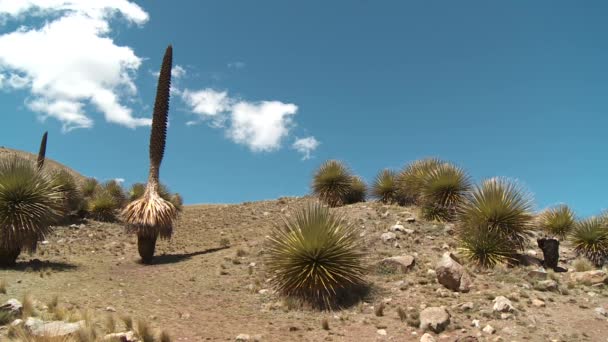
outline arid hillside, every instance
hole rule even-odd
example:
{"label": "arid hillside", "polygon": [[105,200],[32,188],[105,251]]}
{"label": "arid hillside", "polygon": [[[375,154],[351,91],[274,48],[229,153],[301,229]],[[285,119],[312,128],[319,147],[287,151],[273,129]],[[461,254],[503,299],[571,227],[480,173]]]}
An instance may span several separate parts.
{"label": "arid hillside", "polygon": [[[420,221],[417,208],[386,205],[375,202],[360,203],[335,209],[358,228],[365,247],[367,273],[365,277],[371,289],[364,301],[338,311],[322,312],[300,307],[296,302],[283,300],[266,283],[270,277],[265,268],[265,237],[272,228],[312,198],[282,198],[277,200],[229,205],[208,205],[186,206],[177,224],[173,240],[159,242],[153,265],[140,265],[135,236],[126,234],[122,225],[88,220],[76,225],[58,227],[34,255],[22,254],[15,269],[0,270],[0,278],[6,283],[6,294],[0,294],[1,303],[11,298],[21,298],[28,292],[42,308],[57,295],[60,306],[91,309],[96,315],[127,315],[148,320],[154,327],[164,328],[176,341],[513,341],[605,341],[608,334],[608,292],[603,271],[592,279],[574,279],[571,273],[540,272],[540,266],[500,266],[491,270],[478,270],[465,265],[471,277],[469,292],[454,292],[437,282],[436,266],[446,251],[458,254],[452,225]],[[420,326],[424,309],[434,307],[438,313],[448,312],[449,321],[435,315],[443,331],[426,335]],[[560,265],[571,270],[574,259],[569,243],[562,245]],[[383,259],[395,256],[407,256],[401,269],[379,264]],[[528,252],[530,262],[543,255],[531,239]]]}

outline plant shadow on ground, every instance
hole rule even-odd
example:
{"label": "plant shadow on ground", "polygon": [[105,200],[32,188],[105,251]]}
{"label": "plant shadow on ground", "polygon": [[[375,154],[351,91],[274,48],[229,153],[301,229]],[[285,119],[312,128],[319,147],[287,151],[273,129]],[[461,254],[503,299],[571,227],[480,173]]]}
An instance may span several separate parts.
{"label": "plant shadow on ground", "polygon": [[73,264],[55,261],[42,261],[39,259],[32,259],[28,261],[18,261],[15,265],[6,267],[0,267],[2,269],[9,270],[22,271],[26,272],[33,271],[49,270],[56,271],[72,271],[76,270],[79,266]]}
{"label": "plant shadow on ground", "polygon": [[[230,248],[230,245],[225,247],[218,247],[190,253],[178,254],[163,254],[155,257],[150,264],[144,264],[147,265],[157,265],[172,264],[181,262],[189,259],[195,256],[207,254],[212,253],[226,249]],[[143,264],[140,259],[137,263]]]}

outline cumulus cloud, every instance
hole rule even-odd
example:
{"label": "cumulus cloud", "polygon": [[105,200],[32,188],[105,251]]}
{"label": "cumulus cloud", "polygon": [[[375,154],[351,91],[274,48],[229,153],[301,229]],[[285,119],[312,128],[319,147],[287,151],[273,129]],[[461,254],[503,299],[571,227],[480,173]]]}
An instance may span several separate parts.
{"label": "cumulus cloud", "polygon": [[235,61],[237,62],[231,62],[227,64],[228,68],[233,69],[241,69],[245,67],[246,65],[245,63],[240,61]]}
{"label": "cumulus cloud", "polygon": [[311,153],[317,149],[320,143],[313,135],[309,137],[296,139],[292,146],[295,150],[302,154],[303,154],[302,160],[307,160],[311,158]]}
{"label": "cumulus cloud", "polygon": [[115,178],[114,181],[120,184],[123,184],[125,181],[125,179],[123,178]]}
{"label": "cumulus cloud", "polygon": [[106,121],[132,128],[151,124],[151,119],[134,117],[131,109],[122,104],[125,96],[134,96],[138,90],[132,80],[142,61],[129,46],[119,46],[108,36],[111,31],[110,20],[119,15],[128,22],[140,25],[148,21],[148,14],[136,4],[127,0],[22,0],[18,1],[0,0],[0,20],[22,20],[30,18],[41,18],[46,20],[38,27],[25,25],[14,31],[0,35],[0,70],[11,73],[0,85],[6,87],[29,90],[31,97],[26,102],[27,107],[39,113],[43,118],[50,117],[60,120],[65,131],[77,128],[93,127],[93,121],[83,108],[87,105],[91,105],[104,114]]}
{"label": "cumulus cloud", "polygon": [[199,120],[192,120],[187,122],[188,127],[203,121],[211,120],[213,127],[225,129],[226,136],[235,143],[244,145],[254,152],[270,152],[280,148],[284,138],[288,136],[291,129],[294,125],[293,116],[297,113],[298,107],[294,104],[272,101],[251,102],[231,98],[227,91],[220,91],[208,88],[196,91],[186,89],[182,94],[182,99],[188,107],[191,112],[197,115]]}

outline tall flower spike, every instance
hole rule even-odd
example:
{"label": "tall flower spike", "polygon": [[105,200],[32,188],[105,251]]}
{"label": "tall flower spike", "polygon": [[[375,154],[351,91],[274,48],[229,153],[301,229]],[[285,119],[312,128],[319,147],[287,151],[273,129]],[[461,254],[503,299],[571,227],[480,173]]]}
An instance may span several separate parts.
{"label": "tall flower spike", "polygon": [[44,164],[46,151],[47,139],[48,135],[48,131],[46,131],[43,135],[41,142],[38,156],[37,160],[37,164],[38,170],[41,170]]}

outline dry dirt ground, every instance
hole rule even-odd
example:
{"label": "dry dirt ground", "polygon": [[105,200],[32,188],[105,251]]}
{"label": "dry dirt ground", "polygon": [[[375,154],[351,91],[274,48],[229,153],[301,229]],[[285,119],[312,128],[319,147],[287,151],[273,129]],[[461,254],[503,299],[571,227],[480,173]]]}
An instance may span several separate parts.
{"label": "dry dirt ground", "polygon": [[[405,223],[405,219],[417,214],[415,209],[368,202],[335,209],[358,227],[365,242],[369,271],[367,277],[373,291],[364,302],[341,311],[317,312],[296,307],[294,303],[285,301],[267,289],[263,250],[265,237],[273,226],[310,199],[304,198],[283,198],[278,200],[228,205],[206,205],[186,206],[176,227],[173,240],[158,242],[156,263],[148,266],[139,264],[135,237],[127,234],[121,225],[88,221],[77,227],[58,227],[34,255],[22,255],[16,269],[0,270],[0,278],[7,282],[7,294],[0,294],[1,303],[10,298],[20,298],[27,292],[41,302],[48,302],[56,294],[63,304],[92,309],[103,315],[109,306],[119,313],[147,319],[155,326],[166,329],[176,341],[233,341],[238,334],[247,334],[265,341],[419,341],[423,332],[398,318],[397,308],[401,307],[412,317],[426,306],[445,306],[452,316],[447,330],[434,337],[439,341],[454,341],[465,336],[477,336],[480,341],[607,341],[608,321],[594,311],[599,307],[608,307],[607,287],[567,286],[567,274],[561,273],[553,275],[560,283],[560,291],[552,292],[537,291],[528,276],[529,268],[521,267],[510,268],[502,267],[489,271],[472,270],[474,278],[471,292],[455,293],[442,287],[429,272],[446,250],[456,251],[455,241],[444,224],[423,222]],[[404,254],[415,255],[416,266],[406,274],[387,273],[374,266],[382,258]],[[492,312],[493,298],[500,295],[510,298],[517,311],[509,317],[502,317]],[[414,233],[397,233],[397,242],[383,243],[379,237],[398,221]],[[562,249],[562,265],[568,267],[573,258],[567,244]],[[374,309],[382,302],[386,303],[382,316],[377,316]],[[481,331],[488,323],[497,330],[493,335]],[[473,308],[465,312],[458,304],[472,302]],[[533,299],[543,300],[545,307],[532,306]],[[470,326],[473,319],[480,320],[480,328]],[[322,328],[323,319],[328,319],[329,331]],[[386,337],[379,334],[378,329],[386,330]]]}

